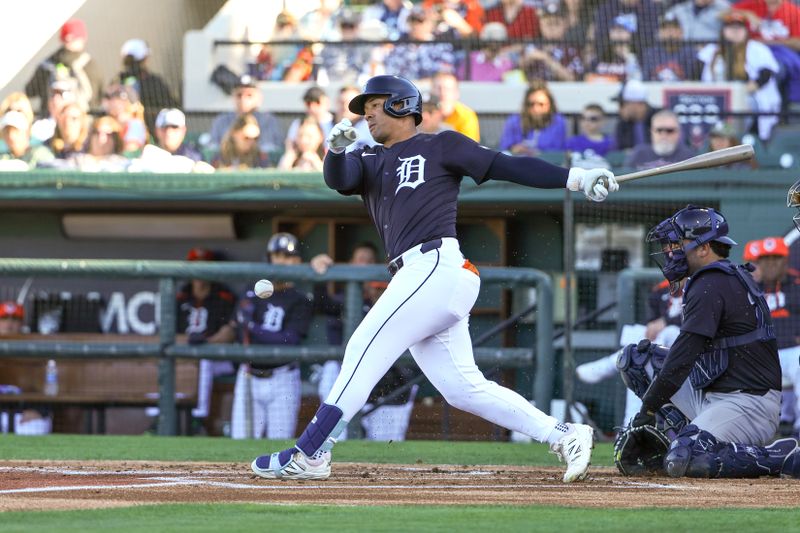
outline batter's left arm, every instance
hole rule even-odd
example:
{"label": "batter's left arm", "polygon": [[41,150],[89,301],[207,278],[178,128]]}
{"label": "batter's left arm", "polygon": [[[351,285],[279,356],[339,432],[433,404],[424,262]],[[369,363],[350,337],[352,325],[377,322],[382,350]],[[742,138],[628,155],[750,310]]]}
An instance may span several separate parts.
{"label": "batter's left arm", "polygon": [[363,176],[362,167],[356,156],[339,153],[329,150],[325,157],[323,168],[323,175],[325,182],[329,187],[342,193],[356,193],[362,189]]}

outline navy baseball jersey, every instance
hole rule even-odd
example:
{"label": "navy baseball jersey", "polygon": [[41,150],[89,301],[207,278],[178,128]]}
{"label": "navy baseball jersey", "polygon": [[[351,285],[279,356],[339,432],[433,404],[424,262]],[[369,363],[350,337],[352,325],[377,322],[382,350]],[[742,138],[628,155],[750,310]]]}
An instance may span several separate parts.
{"label": "navy baseball jersey", "polygon": [[764,296],[770,310],[775,330],[776,339],[779,349],[796,346],[800,343],[800,278],[789,273],[781,282],[767,287],[764,283],[759,284],[764,291]]}
{"label": "navy baseball jersey", "polygon": [[[298,345],[307,334],[310,326],[313,307],[313,303],[310,297],[294,288],[290,287],[276,291],[269,299],[258,298],[252,291],[248,291],[240,303],[238,319],[245,341],[254,344],[275,344]],[[275,365],[260,363],[251,365],[252,368],[261,369],[276,368],[284,363]]]}
{"label": "navy baseball jersey", "polygon": [[[684,296],[684,313],[681,331],[698,334],[709,339],[741,335],[752,331],[758,326],[754,307],[750,300],[750,294],[736,277],[717,270],[706,270],[690,280],[691,288]],[[740,390],[764,391],[781,389],[781,373],[775,340],[765,342],[756,342],[729,348],[728,366],[725,372],[709,386],[708,391],[729,392]]]}
{"label": "navy baseball jersey", "polygon": [[191,284],[186,284],[177,295],[177,329],[178,333],[195,334],[203,334],[207,337],[215,334],[223,326],[235,319],[235,308],[236,298],[226,285],[212,282],[209,296],[202,300],[194,298],[191,292]]}
{"label": "navy baseball jersey", "polygon": [[360,194],[380,235],[389,258],[395,258],[414,246],[437,238],[456,237],[457,198],[462,177],[470,175],[478,184],[484,180],[497,152],[484,147],[460,133],[449,131],[436,134],[418,134],[389,148],[380,145],[352,151],[346,155],[348,172],[361,172],[360,188],[348,191],[338,191],[344,194]]}

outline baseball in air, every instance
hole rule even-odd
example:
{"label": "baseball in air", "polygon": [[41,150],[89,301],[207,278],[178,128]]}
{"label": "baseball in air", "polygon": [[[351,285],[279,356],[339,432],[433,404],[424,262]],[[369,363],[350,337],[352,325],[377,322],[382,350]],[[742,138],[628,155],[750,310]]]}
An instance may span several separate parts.
{"label": "baseball in air", "polygon": [[256,295],[260,298],[265,299],[270,297],[273,293],[274,288],[272,282],[265,279],[263,279],[256,282],[254,286],[254,291]]}

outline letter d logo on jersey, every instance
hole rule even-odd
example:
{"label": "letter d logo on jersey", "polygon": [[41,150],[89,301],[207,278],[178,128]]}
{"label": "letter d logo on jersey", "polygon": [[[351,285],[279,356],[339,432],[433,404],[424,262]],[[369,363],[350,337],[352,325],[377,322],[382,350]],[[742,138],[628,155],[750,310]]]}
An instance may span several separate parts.
{"label": "letter d logo on jersey", "polygon": [[399,178],[399,183],[395,195],[402,187],[408,187],[414,189],[425,182],[424,175],[425,158],[420,155],[416,155],[408,158],[399,158],[401,165],[397,168],[396,173]]}

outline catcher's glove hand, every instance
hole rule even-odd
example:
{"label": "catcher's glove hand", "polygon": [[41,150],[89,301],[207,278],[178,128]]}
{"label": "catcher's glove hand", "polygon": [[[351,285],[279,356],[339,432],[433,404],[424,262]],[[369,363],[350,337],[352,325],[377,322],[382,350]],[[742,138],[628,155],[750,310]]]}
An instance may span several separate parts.
{"label": "catcher's glove hand", "polygon": [[618,436],[614,444],[614,461],[621,474],[628,476],[640,476],[665,473],[663,466],[663,459],[670,445],[669,439],[658,429],[651,425],[644,425],[634,427],[630,426],[624,429]]}

